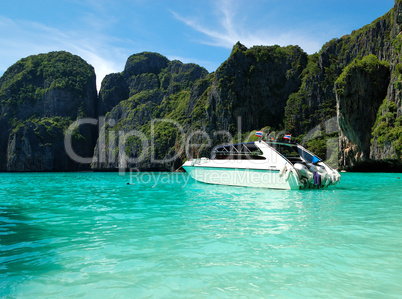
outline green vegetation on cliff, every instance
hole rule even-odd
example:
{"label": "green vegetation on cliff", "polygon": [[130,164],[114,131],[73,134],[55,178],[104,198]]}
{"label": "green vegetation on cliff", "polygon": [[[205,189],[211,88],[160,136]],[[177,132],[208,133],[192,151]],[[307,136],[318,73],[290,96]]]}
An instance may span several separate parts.
{"label": "green vegetation on cliff", "polygon": [[242,127],[244,131],[250,131],[260,127],[269,126],[275,129],[281,129],[286,102],[290,94],[297,91],[300,87],[300,76],[307,64],[308,56],[300,47],[296,46],[281,47],[276,45],[272,46],[255,46],[249,49],[237,42],[230,56],[218,69],[215,76],[215,92],[210,99],[216,118],[216,130],[227,130],[234,134],[236,130],[237,118],[242,117]]}
{"label": "green vegetation on cliff", "polygon": [[390,59],[392,54],[389,48],[391,40],[394,18],[394,9],[391,9],[388,13],[360,29],[353,31],[350,35],[346,35],[340,38],[335,38],[323,45],[322,49],[317,53],[309,56],[309,62],[302,75],[302,85],[300,89],[289,98],[286,109],[285,118],[285,127],[287,131],[295,135],[299,136],[307,134],[313,128],[336,116],[336,101],[334,87],[334,83],[341,74],[344,68],[355,59],[359,59],[370,54],[374,54],[384,60]]}
{"label": "green vegetation on cliff", "polygon": [[94,77],[94,69],[79,57],[63,51],[59,52],[52,52],[45,54],[33,55],[20,60],[8,69],[0,79],[0,99],[2,105],[9,105],[16,107],[25,103],[35,103],[40,100],[50,91],[56,89],[67,90],[77,97],[86,97],[88,80]]}
{"label": "green vegetation on cliff", "polygon": [[[64,149],[64,135],[67,128],[76,119],[84,117],[96,117],[97,96],[94,69],[81,58],[64,51],[29,56],[20,60],[8,69],[0,79],[0,171],[8,170],[13,171],[41,171],[81,169],[86,166],[71,163]],[[84,126],[73,133],[73,145],[78,153],[88,156],[92,154],[97,132]],[[33,162],[33,155],[38,162]],[[59,157],[60,161],[54,163]]]}
{"label": "green vegetation on cliff", "polygon": [[371,150],[371,139],[372,128],[376,121],[378,110],[384,98],[387,94],[388,86],[390,82],[390,64],[385,61],[380,61],[375,55],[369,55],[359,59],[355,59],[345,68],[335,83],[338,109],[338,120],[341,131],[341,165],[345,167],[352,166],[358,162],[369,159]]}
{"label": "green vegetation on cliff", "polygon": [[[156,53],[146,52],[130,56],[126,63],[125,70],[120,74],[109,75],[108,83],[102,86],[100,93],[104,107],[111,107],[110,102],[117,103],[106,115],[106,121],[114,124],[106,126],[102,137],[111,148],[105,149],[98,146],[96,150],[98,157],[93,167],[98,168],[119,168],[119,159],[118,155],[124,145],[124,151],[131,161],[140,161],[135,163],[131,162],[130,167],[136,167],[148,169],[164,169],[170,165],[151,165],[149,161],[151,156],[157,160],[175,155],[182,133],[181,128],[190,127],[192,110],[189,106],[192,88],[197,89],[198,85],[194,87],[197,80],[205,80],[208,73],[205,69],[193,64],[184,64],[178,61],[170,61]],[[113,91],[115,86],[112,78],[116,78],[121,86],[126,86],[128,98],[124,98],[124,91],[116,98]],[[102,162],[100,157],[107,151],[111,153],[110,159]],[[148,148],[144,148],[142,137],[146,139]],[[126,134],[128,138],[118,138],[118,134]]]}
{"label": "green vegetation on cliff", "polygon": [[372,135],[373,137],[372,142],[375,140],[380,148],[383,149],[388,145],[389,146],[392,144],[395,154],[391,154],[388,158],[393,159],[401,159],[402,155],[402,115],[398,116],[397,111],[397,105],[393,102],[389,102],[386,98],[381,106],[380,106],[375,125],[374,124]]}
{"label": "green vegetation on cliff", "polygon": [[359,80],[354,75],[356,71],[363,72],[368,75],[374,87],[379,87],[380,83],[383,83],[382,79],[379,75],[380,68],[389,69],[390,65],[388,61],[379,61],[375,55],[370,54],[366,56],[361,59],[355,59],[346,67],[338,78],[335,82],[335,86],[337,87],[336,92],[339,95],[344,95],[347,83],[354,79]]}

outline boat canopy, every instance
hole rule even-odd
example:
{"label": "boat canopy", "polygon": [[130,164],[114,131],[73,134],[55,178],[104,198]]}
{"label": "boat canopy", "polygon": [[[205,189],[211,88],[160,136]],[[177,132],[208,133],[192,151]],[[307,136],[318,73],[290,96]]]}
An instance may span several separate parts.
{"label": "boat canopy", "polygon": [[216,147],[212,152],[212,159],[248,159],[255,160],[257,159],[262,160],[267,159],[261,155],[264,153],[256,146],[254,142],[249,142],[247,143],[233,144],[221,146]]}
{"label": "boat canopy", "polygon": [[[249,142],[247,143],[242,143],[225,145],[219,146],[213,149],[211,159],[238,159],[261,160],[265,160],[262,150],[253,142]],[[269,142],[267,144],[271,147],[275,149],[278,153],[284,157],[293,164],[296,163],[302,163],[306,162],[311,163],[316,163],[322,160],[302,147],[297,144],[293,143]]]}

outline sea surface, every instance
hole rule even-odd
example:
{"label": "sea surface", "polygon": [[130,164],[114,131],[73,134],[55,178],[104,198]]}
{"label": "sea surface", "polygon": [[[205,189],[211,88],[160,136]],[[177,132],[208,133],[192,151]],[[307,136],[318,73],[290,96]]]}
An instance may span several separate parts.
{"label": "sea surface", "polygon": [[402,174],[372,173],[342,173],[341,183],[329,189],[317,190],[287,191],[210,185],[196,182],[185,173],[138,173],[122,175],[118,173],[0,173],[0,298],[62,298],[66,297],[89,298],[301,298],[309,297],[330,298],[402,298]]}

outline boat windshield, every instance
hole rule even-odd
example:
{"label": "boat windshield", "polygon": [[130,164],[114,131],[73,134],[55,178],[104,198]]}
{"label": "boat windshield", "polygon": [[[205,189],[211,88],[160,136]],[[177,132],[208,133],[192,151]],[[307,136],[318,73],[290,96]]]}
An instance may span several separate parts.
{"label": "boat windshield", "polygon": [[317,157],[311,154],[299,146],[295,144],[277,143],[268,144],[273,147],[281,154],[286,158],[292,163],[296,163],[306,161],[306,162],[315,163],[321,160]]}
{"label": "boat windshield", "polygon": [[315,163],[320,161],[321,160],[317,157],[311,154],[300,147],[297,147],[299,154],[306,162]]}

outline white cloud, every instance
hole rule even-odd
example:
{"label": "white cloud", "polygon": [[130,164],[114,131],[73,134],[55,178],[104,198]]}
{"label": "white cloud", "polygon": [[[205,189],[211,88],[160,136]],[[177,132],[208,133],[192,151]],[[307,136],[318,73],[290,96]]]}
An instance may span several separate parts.
{"label": "white cloud", "polygon": [[34,54],[45,53],[52,51],[64,50],[81,57],[94,67],[97,77],[97,87],[100,88],[101,81],[107,74],[121,71],[128,56],[125,50],[110,46],[111,38],[97,34],[93,34],[83,31],[71,31],[63,32],[59,30],[39,23],[27,21],[14,21],[8,18],[0,17],[0,31],[5,33],[0,36],[0,43],[4,46],[0,48],[0,54],[3,58],[0,63],[0,72],[3,72],[10,66],[20,59]]}
{"label": "white cloud", "polygon": [[[253,28],[243,19],[239,16],[242,9],[238,2],[226,0],[216,2],[214,8],[216,20],[203,23],[201,20],[193,16],[183,16],[173,11],[170,11],[176,19],[200,33],[204,35],[205,39],[196,41],[204,44],[231,49],[235,43],[239,41],[248,47],[256,45],[272,45],[277,44],[282,46],[293,45],[299,45],[309,53],[313,53],[317,51],[321,48],[323,41],[319,40],[314,36],[309,36],[306,34],[307,30],[301,28],[293,30],[280,31],[280,27],[268,24],[266,28]],[[213,25],[217,23],[219,26]]]}
{"label": "white cloud", "polygon": [[230,36],[227,32],[222,32],[209,29],[197,22],[196,18],[188,17],[189,18],[183,17],[172,11],[175,18],[182,22],[186,25],[203,34],[210,38],[212,40],[205,40],[200,42],[209,45],[227,48],[231,48],[234,44],[233,42],[234,36]]}

